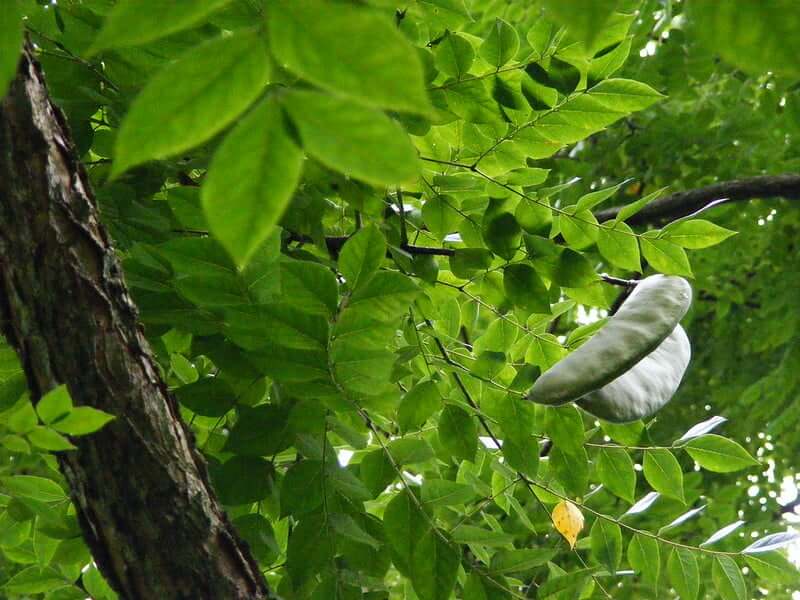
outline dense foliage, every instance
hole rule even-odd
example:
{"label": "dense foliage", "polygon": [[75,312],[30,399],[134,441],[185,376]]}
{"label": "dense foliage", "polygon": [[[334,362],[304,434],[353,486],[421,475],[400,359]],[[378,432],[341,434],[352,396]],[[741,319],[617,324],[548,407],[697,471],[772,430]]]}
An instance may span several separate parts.
{"label": "dense foliage", "polygon": [[[56,3],[13,0],[0,19],[0,87],[11,79],[24,30],[36,45],[52,96],[65,112],[155,353],[206,458],[220,498],[278,594],[285,598],[417,598],[421,600],[533,598],[789,598],[800,582],[781,549],[793,541],[775,499],[798,446],[798,324],[797,213],[785,201],[729,203],[693,217],[630,226],[625,222],[665,193],[738,177],[797,169],[800,104],[796,55],[800,19],[789,2],[688,2],[673,0],[342,0],[60,0]],[[52,452],[70,450],[69,435],[92,434],[109,416],[72,405],[62,387],[32,409],[14,352],[0,347],[1,565],[7,595],[60,600],[115,597],[87,555]],[[649,421],[617,426],[596,420],[573,405],[545,408],[524,399],[535,378],[595,333],[625,288],[612,279],[635,279],[651,271],[690,277],[697,299],[685,323],[696,354],[682,390],[664,411]],[[594,211],[624,204],[616,218],[599,223]]]}

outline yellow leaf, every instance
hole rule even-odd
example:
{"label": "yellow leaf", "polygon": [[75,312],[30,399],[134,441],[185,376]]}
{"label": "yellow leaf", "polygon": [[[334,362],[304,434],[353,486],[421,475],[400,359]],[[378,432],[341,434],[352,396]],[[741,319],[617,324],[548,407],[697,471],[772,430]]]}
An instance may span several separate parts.
{"label": "yellow leaf", "polygon": [[569,543],[571,548],[574,548],[578,535],[582,529],[584,524],[584,518],[581,512],[576,505],[569,501],[561,501],[555,508],[552,513],[552,520],[556,528]]}

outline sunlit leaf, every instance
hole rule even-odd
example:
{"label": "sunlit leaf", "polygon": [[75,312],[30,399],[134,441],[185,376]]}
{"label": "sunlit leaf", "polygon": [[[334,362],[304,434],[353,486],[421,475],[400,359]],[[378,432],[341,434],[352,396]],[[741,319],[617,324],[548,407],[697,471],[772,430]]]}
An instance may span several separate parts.
{"label": "sunlit leaf", "polygon": [[198,145],[220,131],[247,108],[262,92],[270,73],[266,48],[260,36],[254,33],[237,32],[233,35],[212,40],[192,49],[157,73],[135,99],[123,121],[116,139],[112,175],[118,175],[130,168],[149,160],[169,157]]}

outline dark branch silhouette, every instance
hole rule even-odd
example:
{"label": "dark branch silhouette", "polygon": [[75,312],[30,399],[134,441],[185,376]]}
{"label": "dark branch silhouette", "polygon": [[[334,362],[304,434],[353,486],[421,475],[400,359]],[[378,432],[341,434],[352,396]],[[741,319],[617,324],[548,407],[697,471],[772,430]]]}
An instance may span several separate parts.
{"label": "dark branch silhouette", "polygon": [[[784,174],[771,176],[759,176],[719,183],[687,191],[675,193],[654,201],[625,221],[631,225],[657,224],[688,215],[701,209],[711,202],[725,198],[729,202],[756,199],[777,198],[800,199],[800,174]],[[613,207],[595,212],[598,221],[602,222],[615,218],[621,207]]]}

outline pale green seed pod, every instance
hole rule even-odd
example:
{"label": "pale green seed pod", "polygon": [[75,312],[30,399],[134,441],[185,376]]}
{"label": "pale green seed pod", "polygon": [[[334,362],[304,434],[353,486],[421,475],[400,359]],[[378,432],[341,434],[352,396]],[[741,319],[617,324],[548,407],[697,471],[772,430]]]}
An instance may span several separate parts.
{"label": "pale green seed pod", "polygon": [[588,341],[540,376],[526,397],[534,402],[551,405],[558,405],[573,401],[610,383],[632,368],[661,344],[673,331],[690,306],[692,293],[689,283],[684,278],[662,275],[655,275],[646,278],[639,283],[614,316]]}
{"label": "pale green seed pod", "polygon": [[689,339],[679,324],[668,337],[652,352],[646,356],[632,368],[605,386],[578,399],[576,403],[586,411],[604,420],[621,423],[633,421],[651,416],[665,406],[676,392],[690,361],[691,349]]}

